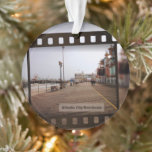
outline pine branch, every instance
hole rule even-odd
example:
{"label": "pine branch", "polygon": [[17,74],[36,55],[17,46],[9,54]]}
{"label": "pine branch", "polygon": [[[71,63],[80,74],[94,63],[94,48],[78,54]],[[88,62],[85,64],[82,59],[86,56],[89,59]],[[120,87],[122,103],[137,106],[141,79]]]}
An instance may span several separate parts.
{"label": "pine branch", "polygon": [[22,131],[22,129],[20,125],[18,125],[17,117],[13,122],[9,119],[5,119],[7,118],[3,116],[1,112],[0,114],[0,146],[0,152],[19,152],[23,151],[30,152],[34,152],[34,150],[28,150],[32,145],[33,144],[32,140],[30,136],[27,137],[28,129],[27,129],[24,131]]}
{"label": "pine branch", "polygon": [[33,14],[27,11],[30,8],[22,1],[24,0],[10,0],[4,1],[6,0],[1,0],[0,3],[0,33],[1,31],[0,43],[1,49],[5,50],[6,49],[14,47],[16,48],[23,49],[23,47],[28,41],[29,43],[30,37],[29,32],[33,29],[36,22],[35,18],[34,20]]}
{"label": "pine branch", "polygon": [[[129,6],[128,10],[125,17],[125,20],[119,20],[119,21],[116,19],[110,29],[111,32],[119,42],[123,48],[130,62],[130,67],[134,69],[130,71],[134,73],[135,73],[136,77],[132,79],[135,83],[136,81],[138,85],[139,84],[142,82],[145,82],[148,77],[152,72],[151,64],[152,54],[152,39],[151,41],[152,35],[152,16],[148,14],[147,15],[147,16],[143,18],[139,18],[136,16],[138,15],[133,13],[133,9]],[[133,71],[136,70],[136,73]]]}
{"label": "pine branch", "polygon": [[0,107],[2,107],[2,111],[7,115],[7,114],[12,113],[11,117],[17,117],[19,110],[20,109],[23,113],[23,114],[27,115],[27,114],[23,106],[23,104],[25,101],[25,97],[22,90],[20,84],[20,71],[21,67],[19,64],[20,61],[18,60],[14,61],[10,58],[8,57],[6,57],[0,60],[0,68],[2,72],[0,74]]}
{"label": "pine branch", "polygon": [[[117,18],[123,18],[125,14],[126,7],[130,1],[128,0],[96,0],[89,0],[88,3],[87,13],[89,13],[85,16],[87,16],[87,20],[91,21],[90,22],[100,26],[105,29],[107,30],[112,23],[114,17]],[[132,1],[134,8],[134,10],[137,11],[137,9],[136,0],[134,0]]]}

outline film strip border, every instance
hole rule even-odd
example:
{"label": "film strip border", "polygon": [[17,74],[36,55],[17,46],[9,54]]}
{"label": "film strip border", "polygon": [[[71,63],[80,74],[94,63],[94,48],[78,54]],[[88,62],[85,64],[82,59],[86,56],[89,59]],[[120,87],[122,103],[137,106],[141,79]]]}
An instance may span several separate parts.
{"label": "film strip border", "polygon": [[89,128],[94,126],[95,127],[102,124],[111,117],[112,117],[113,113],[111,114],[102,114],[86,116],[73,116],[69,115],[69,117],[65,116],[52,117],[47,121],[49,122],[53,125],[57,127],[57,128],[70,129],[78,129]]}
{"label": "film strip border", "polygon": [[46,47],[61,46],[65,46],[82,45],[86,45],[103,44],[112,44],[117,43],[116,39],[110,34],[106,31],[98,31],[94,32],[81,32],[79,36],[79,38],[75,38],[71,33],[58,33],[46,34],[42,34],[35,40],[31,46],[31,48],[38,47]]}
{"label": "film strip border", "polygon": [[[95,45],[100,44],[98,45],[107,44],[115,44],[115,50],[116,62],[117,60],[117,42],[115,38],[110,35],[107,31],[98,31],[94,32],[81,32],[79,36],[79,38],[75,38],[71,33],[56,33],[46,34],[42,34],[32,43],[31,48],[40,47],[47,47],[62,46],[66,46],[85,45]],[[40,116],[42,117],[53,125],[59,128],[72,129],[80,129],[94,127],[102,124],[113,115],[113,113],[111,114],[102,114],[86,116],[75,116],[69,115],[68,119],[67,117],[63,115],[60,117],[52,117],[48,119],[49,118],[44,118],[44,116]],[[31,105],[31,95],[30,76],[30,65],[29,50],[27,54],[28,72],[28,79],[29,97],[29,101]],[[117,92],[117,106],[119,110],[119,94],[118,89],[119,91],[118,80],[118,75],[116,75],[117,77],[116,83],[117,85],[116,94]],[[117,66],[116,67],[116,71],[118,71]]]}

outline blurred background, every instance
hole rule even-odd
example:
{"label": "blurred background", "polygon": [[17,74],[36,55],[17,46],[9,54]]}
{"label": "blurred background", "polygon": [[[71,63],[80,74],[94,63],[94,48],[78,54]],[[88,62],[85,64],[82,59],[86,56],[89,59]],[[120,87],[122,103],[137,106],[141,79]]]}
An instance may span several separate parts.
{"label": "blurred background", "polygon": [[88,0],[88,2],[85,20],[104,28],[114,35],[122,46],[129,60],[131,75],[130,88],[125,102],[120,110],[109,120],[103,125],[93,129],[76,131],[77,130],[67,131],[55,128],[44,121],[36,114],[31,109],[23,92],[21,84],[21,70],[23,59],[30,45],[38,35],[51,26],[67,21],[67,13],[64,4],[64,0],[0,0],[0,152],[31,152],[35,151],[46,152],[152,152],[152,97],[152,41],[152,0]]}

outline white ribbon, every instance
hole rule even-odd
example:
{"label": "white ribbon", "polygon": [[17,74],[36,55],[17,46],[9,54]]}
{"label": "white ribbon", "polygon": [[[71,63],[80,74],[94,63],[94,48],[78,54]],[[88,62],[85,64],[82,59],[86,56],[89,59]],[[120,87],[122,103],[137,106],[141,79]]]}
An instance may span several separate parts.
{"label": "white ribbon", "polygon": [[80,32],[83,22],[85,14],[86,7],[87,1],[88,0],[65,0],[65,4],[68,14],[68,18],[69,22],[74,22],[73,28],[72,30],[72,34],[78,34]]}

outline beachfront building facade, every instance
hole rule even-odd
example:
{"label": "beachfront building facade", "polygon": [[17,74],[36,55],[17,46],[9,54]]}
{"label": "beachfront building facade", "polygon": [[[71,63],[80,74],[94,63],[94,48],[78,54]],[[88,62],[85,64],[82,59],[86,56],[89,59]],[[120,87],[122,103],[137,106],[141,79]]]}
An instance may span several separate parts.
{"label": "beachfront building facade", "polygon": [[90,74],[84,74],[83,72],[81,73],[76,73],[75,76],[75,82],[80,82],[78,83],[85,82],[90,82],[92,78],[93,79],[96,79],[96,75],[94,73]]}
{"label": "beachfront building facade", "polygon": [[104,84],[115,85],[116,83],[116,69],[115,60],[115,56],[113,47],[110,47],[106,53],[105,52],[105,56],[104,59],[101,60],[99,64],[99,66],[97,70],[97,74],[98,80],[99,82]]}

